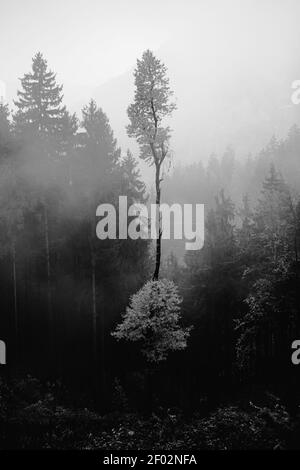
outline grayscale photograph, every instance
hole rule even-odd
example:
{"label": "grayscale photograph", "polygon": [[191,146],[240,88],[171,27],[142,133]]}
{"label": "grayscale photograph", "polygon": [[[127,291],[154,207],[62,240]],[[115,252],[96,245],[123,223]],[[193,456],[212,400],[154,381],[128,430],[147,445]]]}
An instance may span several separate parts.
{"label": "grayscale photograph", "polygon": [[0,454],[43,457],[58,462],[61,451],[69,451],[69,464],[79,459],[82,465],[123,465],[124,469],[143,465],[204,465],[204,451],[300,451],[300,5],[296,0],[0,0]]}

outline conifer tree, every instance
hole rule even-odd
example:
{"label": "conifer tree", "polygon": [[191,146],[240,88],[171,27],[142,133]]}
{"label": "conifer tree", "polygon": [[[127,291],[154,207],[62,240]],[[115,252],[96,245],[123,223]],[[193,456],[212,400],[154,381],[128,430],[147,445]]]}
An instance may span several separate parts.
{"label": "conifer tree", "polygon": [[9,111],[7,105],[0,104],[0,186],[1,190],[0,201],[0,222],[1,226],[0,231],[1,236],[0,245],[0,258],[10,257],[13,288],[13,320],[15,335],[15,363],[18,364],[19,348],[19,325],[18,302],[18,268],[17,257],[19,236],[24,224],[24,211],[26,206],[25,197],[22,186],[19,179],[18,168],[18,162],[14,152],[15,148],[9,118]]}
{"label": "conifer tree", "polygon": [[14,118],[14,130],[23,145],[21,154],[25,164],[26,176],[32,188],[32,205],[40,213],[43,226],[43,231],[45,254],[45,263],[47,282],[47,304],[49,327],[49,350],[52,364],[54,364],[55,352],[54,342],[55,338],[55,326],[52,299],[52,279],[53,275],[52,262],[52,251],[51,228],[52,220],[51,207],[53,202],[58,203],[58,192],[54,189],[57,182],[57,177],[60,173],[60,168],[57,164],[61,150],[63,117],[66,111],[62,103],[62,86],[57,84],[55,73],[50,70],[46,60],[39,51],[33,58],[31,70],[21,78],[21,88],[17,93],[17,99],[14,103],[17,108]]}
{"label": "conifer tree", "polygon": [[121,164],[121,170],[122,176],[125,186],[124,190],[132,203],[137,202],[141,203],[145,202],[147,198],[146,193],[146,188],[145,183],[141,180],[141,176],[138,167],[138,163],[133,156],[129,149],[127,153]]}
{"label": "conifer tree", "polygon": [[[158,59],[154,55],[150,50],[146,50],[143,55],[141,60],[137,60],[137,67],[134,73],[135,79],[135,90],[134,101],[128,108],[128,115],[130,122],[127,128],[128,136],[136,138],[140,148],[140,158],[144,160],[149,164],[155,166],[155,179],[156,201],[159,210],[161,199],[162,166],[169,153],[170,127],[163,125],[163,120],[171,115],[176,107],[175,103],[170,101],[173,93],[170,89],[166,66]],[[156,257],[155,270],[153,276],[154,281],[158,279],[160,266],[161,254],[161,238],[162,236],[160,214],[158,212],[158,232],[156,246]]]}
{"label": "conifer tree", "polygon": [[113,134],[108,118],[101,108],[99,108],[94,100],[91,100],[89,104],[82,109],[82,126],[85,132],[83,136],[83,150],[86,170],[90,172],[89,176],[98,178],[109,177],[115,166],[120,156],[120,151],[117,146],[117,142]]}
{"label": "conifer tree", "polygon": [[[238,339],[237,344],[237,355],[239,368],[246,369],[250,375],[254,373],[259,362],[266,361],[277,356],[276,363],[278,367],[284,367],[284,363],[287,359],[285,352],[288,348],[289,336],[297,317],[298,301],[294,288],[300,280],[297,268],[297,257],[298,247],[297,232],[299,224],[297,213],[297,207],[285,182],[272,163],[269,172],[262,184],[261,196],[252,217],[248,246],[244,248],[246,264],[243,277],[248,286],[248,294],[245,301],[248,308],[244,315],[237,322]],[[239,238],[245,234],[242,228],[239,233]]]}
{"label": "conifer tree", "polygon": [[78,120],[75,114],[71,115],[66,109],[62,118],[61,146],[60,149],[60,161],[65,164],[64,172],[63,173],[66,177],[67,181],[70,186],[73,184],[73,161],[76,154],[77,144],[77,140],[76,138],[78,130]]}
{"label": "conifer tree", "polygon": [[32,59],[32,69],[21,78],[21,89],[17,93],[18,99],[13,103],[17,106],[17,111],[14,117],[16,130],[20,133],[31,138],[33,136],[41,138],[45,141],[50,142],[56,150],[55,142],[59,141],[60,132],[61,132],[62,119],[65,109],[62,103],[63,96],[62,93],[62,86],[57,84],[55,72],[50,71],[46,60],[39,51]]}
{"label": "conifer tree", "polygon": [[105,355],[105,339],[104,335],[105,315],[104,307],[99,311],[98,292],[103,290],[98,278],[99,264],[112,266],[115,260],[113,251],[114,247],[104,242],[100,246],[95,234],[95,216],[97,206],[104,200],[113,203],[115,196],[115,188],[119,185],[118,172],[118,167],[120,152],[107,116],[94,100],[91,100],[88,105],[83,108],[81,125],[84,131],[81,136],[81,143],[80,154],[81,158],[80,169],[78,176],[79,180],[83,185],[83,190],[85,197],[85,208],[83,216],[85,223],[89,251],[90,267],[92,319],[92,340],[95,388],[94,386],[96,400],[98,400],[100,382],[99,377],[99,344],[98,337],[101,333],[101,358],[102,398],[104,402],[106,376],[104,359]]}

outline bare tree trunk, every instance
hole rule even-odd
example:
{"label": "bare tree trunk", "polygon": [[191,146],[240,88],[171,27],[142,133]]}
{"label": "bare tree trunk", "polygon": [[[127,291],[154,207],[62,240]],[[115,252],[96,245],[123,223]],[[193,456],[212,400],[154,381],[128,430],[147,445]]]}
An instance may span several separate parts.
{"label": "bare tree trunk", "polygon": [[158,236],[156,242],[156,253],[155,270],[153,276],[153,280],[158,280],[160,267],[161,257],[161,239],[162,235],[161,218],[160,210],[161,194],[161,190],[160,186],[161,182],[160,177],[160,164],[158,163],[157,162],[155,166],[156,170],[155,180],[156,194],[156,206],[158,213]]}
{"label": "bare tree trunk", "polygon": [[[92,304],[92,349],[93,359],[94,381],[94,399],[97,407],[105,408],[106,398],[106,383],[105,360],[105,332],[104,309],[102,309],[102,314],[100,318],[101,322],[100,326],[101,330],[100,345],[100,350],[99,352],[98,331],[98,327],[99,325],[98,320],[97,297],[96,272],[96,257],[92,239],[91,236],[90,243],[91,269],[91,282]],[[101,392],[101,403],[100,400],[100,390]],[[92,232],[94,232],[93,225],[92,226]],[[98,357],[100,352],[100,358]]]}
{"label": "bare tree trunk", "polygon": [[15,349],[15,359],[17,366],[18,364],[19,352],[19,335],[18,316],[17,295],[17,286],[16,265],[16,251],[15,240],[13,240],[12,249],[12,266],[13,282],[13,286],[14,308],[14,315],[15,337],[15,342],[16,340]]}
{"label": "bare tree trunk", "polygon": [[154,391],[153,389],[154,385],[154,379],[153,377],[154,373],[154,369],[150,367],[149,368],[146,372],[146,402],[145,407],[146,411],[149,416],[151,415],[153,411]]}
{"label": "bare tree trunk", "polygon": [[44,210],[44,233],[45,239],[46,261],[47,283],[47,306],[48,310],[49,332],[49,346],[50,362],[52,363],[54,359],[54,353],[55,355],[54,346],[54,324],[52,304],[51,279],[51,270],[50,255],[49,232],[48,214],[47,210],[46,203],[43,204]]}
{"label": "bare tree trunk", "polygon": [[[97,348],[98,344],[97,339],[97,316],[96,295],[96,284],[95,261],[95,257],[93,252],[91,253],[92,257],[91,259],[92,277],[92,328],[93,336],[92,340],[93,348],[93,357],[95,366],[97,365],[98,359],[98,353]],[[98,373],[97,369],[96,367],[96,372]]]}

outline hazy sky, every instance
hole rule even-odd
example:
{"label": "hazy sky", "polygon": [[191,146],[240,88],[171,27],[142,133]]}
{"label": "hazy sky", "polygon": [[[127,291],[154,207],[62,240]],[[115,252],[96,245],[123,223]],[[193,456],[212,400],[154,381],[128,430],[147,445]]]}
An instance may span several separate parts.
{"label": "hazy sky", "polygon": [[[197,41],[205,41],[207,55],[223,53],[222,45],[231,39],[232,54],[240,53],[239,42],[243,43],[245,37],[252,41],[254,47],[260,47],[262,33],[265,41],[270,41],[270,54],[276,55],[278,46],[286,47],[286,35],[290,40],[299,28],[299,0],[218,0],[59,0],[0,0],[0,15],[1,19],[0,38],[0,78],[7,83],[7,92],[9,97],[15,93],[16,79],[29,69],[31,57],[38,49],[44,53],[50,65],[58,73],[58,79],[64,83],[66,99],[70,98],[75,92],[80,96],[86,95],[85,87],[91,89],[132,67],[145,48],[157,49],[168,40],[180,37],[184,47],[185,37],[194,34]],[[275,31],[280,32],[282,43],[276,40],[272,51],[272,42]],[[257,30],[254,36],[249,33]],[[216,49],[214,42],[218,44]]]}
{"label": "hazy sky", "polygon": [[14,93],[13,88],[16,84],[16,76],[21,76],[29,69],[32,55],[38,50],[43,52],[52,68],[57,71],[58,77],[65,85],[65,94],[69,96],[77,91],[80,96],[84,93],[84,86],[92,89],[110,78],[123,72],[130,67],[145,48],[156,49],[176,31],[180,17],[180,10],[184,11],[183,2],[177,6],[176,1],[162,0],[147,1],[139,0],[53,0],[49,1],[41,0],[0,0],[1,27],[0,32],[0,78],[8,83],[8,94]]}

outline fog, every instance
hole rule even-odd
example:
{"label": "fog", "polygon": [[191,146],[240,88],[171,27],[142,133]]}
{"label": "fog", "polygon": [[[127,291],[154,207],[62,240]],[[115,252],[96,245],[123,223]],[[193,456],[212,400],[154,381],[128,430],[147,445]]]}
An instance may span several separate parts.
{"label": "fog", "polygon": [[111,0],[13,1],[0,3],[0,449],[65,449],[119,451],[151,450],[189,453],[203,449],[299,449],[300,435],[299,365],[300,361],[300,172],[300,81],[299,0]]}

